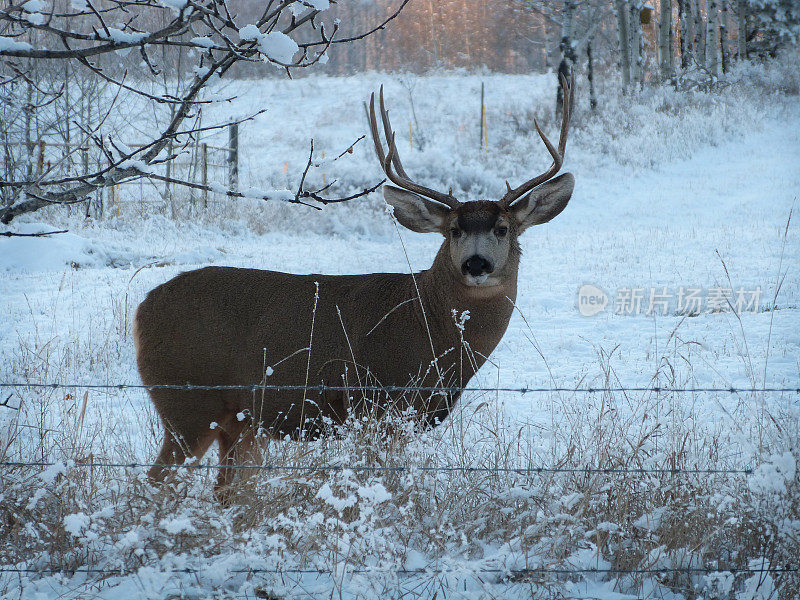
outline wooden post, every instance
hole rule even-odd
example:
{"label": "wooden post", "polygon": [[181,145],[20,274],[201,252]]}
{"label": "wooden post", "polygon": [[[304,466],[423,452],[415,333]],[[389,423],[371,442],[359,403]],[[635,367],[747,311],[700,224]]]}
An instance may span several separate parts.
{"label": "wooden post", "polygon": [[[82,162],[82,167],[84,175],[89,173],[89,161],[88,146],[84,146],[80,147]],[[90,215],[91,197],[87,195],[86,199],[85,214],[85,218],[89,218]]]}
{"label": "wooden post", "polygon": [[208,202],[208,190],[204,188],[208,186],[208,167],[207,148],[207,144],[203,143],[201,148],[202,174],[202,183],[204,187],[202,194],[204,208],[207,208]]}
{"label": "wooden post", "polygon": [[484,134],[485,113],[484,96],[484,84],[482,81],[481,85],[480,114],[480,147],[483,148],[484,146]]}
{"label": "wooden post", "polygon": [[38,154],[36,175],[41,176],[43,172],[44,168],[44,158],[46,143],[44,139],[40,139],[38,146],[39,153]]}
{"label": "wooden post", "polygon": [[488,131],[487,114],[486,107],[484,104],[482,117],[483,133],[483,146],[485,151],[488,152]]}
{"label": "wooden post", "polygon": [[593,57],[592,50],[592,40],[590,39],[587,44],[587,77],[589,85],[589,92],[590,110],[595,111],[597,107],[597,100],[594,82]]}
{"label": "wooden post", "polygon": [[238,158],[239,135],[238,130],[238,123],[232,123],[229,128],[229,155],[228,159],[229,167],[229,188],[236,193],[238,190],[239,177]]}
{"label": "wooden post", "polygon": [[[168,180],[164,182],[165,184],[165,200],[171,203],[172,213],[172,217],[175,218],[175,210],[174,203],[171,202],[172,198],[170,181],[168,181],[172,176],[172,159],[166,161],[166,176]],[[173,144],[172,140],[170,139],[167,152],[168,156],[172,157],[174,153]]]}

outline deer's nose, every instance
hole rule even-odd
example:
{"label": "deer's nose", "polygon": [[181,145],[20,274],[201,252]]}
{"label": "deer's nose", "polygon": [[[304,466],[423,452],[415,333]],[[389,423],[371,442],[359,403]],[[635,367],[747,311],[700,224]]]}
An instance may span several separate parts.
{"label": "deer's nose", "polygon": [[493,272],[493,265],[486,259],[478,255],[473,255],[462,264],[462,271],[464,274],[468,274],[474,277],[477,277],[484,274],[488,274]]}

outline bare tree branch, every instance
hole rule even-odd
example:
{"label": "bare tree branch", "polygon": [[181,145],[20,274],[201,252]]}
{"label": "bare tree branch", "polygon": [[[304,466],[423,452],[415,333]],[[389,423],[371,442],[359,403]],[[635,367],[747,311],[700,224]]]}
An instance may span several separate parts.
{"label": "bare tree branch", "polygon": [[[203,133],[229,125],[199,126],[197,117],[203,106],[220,100],[201,97],[210,82],[226,74],[236,63],[265,61],[282,68],[291,76],[291,69],[306,68],[319,62],[332,44],[358,41],[386,27],[410,1],[405,0],[382,22],[364,32],[344,39],[337,39],[338,21],[329,33],[319,20],[321,11],[309,4],[305,13],[289,15],[289,9],[299,5],[292,0],[269,1],[255,24],[240,24],[225,0],[188,0],[182,3],[163,3],[152,0],[105,0],[102,4],[92,1],[74,12],[56,12],[54,2],[46,14],[30,4],[12,5],[0,10],[0,55],[7,59],[4,64],[14,75],[6,80],[18,87],[16,93],[31,96],[33,90],[48,103],[59,97],[55,91],[36,90],[36,78],[27,76],[40,63],[46,65],[65,61],[117,90],[117,98],[123,90],[151,103],[169,107],[169,120],[144,145],[132,151],[102,130],[102,123],[109,114],[92,116],[101,122],[96,127],[67,120],[67,135],[73,126],[82,132],[81,154],[84,164],[90,146],[100,157],[95,169],[86,164],[76,174],[77,148],[64,150],[59,161],[45,163],[43,149],[39,149],[38,167],[32,168],[36,143],[29,134],[31,118],[40,106],[25,100],[20,118],[24,125],[27,173],[0,181],[0,190],[10,190],[3,198],[12,203],[0,208],[0,222],[7,224],[17,216],[55,204],[66,205],[78,203],[102,188],[143,177],[212,192],[211,187],[152,172],[152,166],[172,161]],[[189,50],[199,53],[192,79],[185,88],[158,94],[146,89],[141,81],[129,82],[126,69],[116,60],[101,60],[104,56],[136,49],[143,62],[140,68],[150,77],[165,75],[165,64],[159,64],[148,51],[158,48],[159,52]],[[375,190],[378,185],[344,198],[328,198],[323,195],[332,184],[313,190],[303,188],[313,159],[313,141],[311,152],[292,202],[306,204],[307,199],[322,205],[353,199]],[[301,44],[293,41],[289,36],[296,33],[306,38]],[[190,117],[197,121],[187,129],[183,122]],[[226,196],[247,197],[239,192],[227,191]],[[264,112],[261,108],[237,124]]]}

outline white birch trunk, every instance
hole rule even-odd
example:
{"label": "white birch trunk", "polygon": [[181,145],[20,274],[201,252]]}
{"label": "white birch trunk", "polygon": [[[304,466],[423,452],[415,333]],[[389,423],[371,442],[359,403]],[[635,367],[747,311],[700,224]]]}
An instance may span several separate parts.
{"label": "white birch trunk", "polygon": [[630,12],[628,4],[625,0],[615,0],[616,11],[617,15],[617,24],[619,43],[620,67],[622,78],[623,90],[626,90],[630,85],[631,63],[631,52],[629,30],[628,24]]}
{"label": "white birch trunk", "polygon": [[694,31],[693,20],[691,16],[690,4],[689,0],[679,0],[679,4],[680,12],[679,16],[680,20],[681,50],[681,67],[684,71],[690,64],[694,46]]}
{"label": "white birch trunk", "polygon": [[746,42],[747,36],[747,28],[746,24],[747,12],[747,0],[737,0],[737,14],[738,36],[738,60],[745,60],[747,57],[747,46]]}
{"label": "white birch trunk", "polygon": [[[573,38],[573,21],[577,0],[565,0],[562,16],[562,24],[561,41],[559,46],[561,56],[558,70],[559,78],[562,76],[566,78],[572,73],[574,64],[576,59]],[[563,104],[563,90],[559,84],[557,88],[556,109],[556,113],[560,114]]]}
{"label": "white birch trunk", "polygon": [[640,18],[641,8],[639,2],[630,5],[629,34],[629,44],[631,55],[631,80],[637,88],[641,85],[642,75],[641,50],[641,23]]}
{"label": "white birch trunk", "polygon": [[694,51],[694,55],[698,63],[705,66],[705,28],[702,15],[700,0],[692,0],[694,7],[695,36]]}
{"label": "white birch trunk", "polygon": [[666,81],[671,77],[672,65],[672,49],[670,37],[671,27],[672,6],[670,0],[660,0],[659,23],[659,38],[658,42],[660,75],[662,81]]}
{"label": "white birch trunk", "polygon": [[729,13],[727,0],[721,0],[722,11],[720,17],[719,35],[720,39],[720,51],[722,74],[727,73],[729,69],[730,56],[729,39],[728,41],[729,29]]}
{"label": "white birch trunk", "polygon": [[718,9],[717,0],[708,0],[707,7],[707,22],[706,45],[706,64],[709,70],[714,76],[718,76],[718,46],[717,42],[719,25]]}

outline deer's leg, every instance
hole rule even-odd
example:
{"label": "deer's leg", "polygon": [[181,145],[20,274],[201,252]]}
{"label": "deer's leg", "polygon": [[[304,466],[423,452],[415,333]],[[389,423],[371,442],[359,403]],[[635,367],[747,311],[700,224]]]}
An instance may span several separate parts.
{"label": "deer's leg", "polygon": [[155,464],[148,470],[148,478],[153,483],[162,483],[166,474],[166,469],[159,465],[172,464],[178,464],[178,455],[183,455],[178,444],[171,433],[165,429],[164,437],[161,449],[155,460]]}
{"label": "deer's leg", "polygon": [[235,473],[234,466],[241,464],[242,454],[240,446],[247,443],[249,423],[241,422],[234,418],[227,420],[220,428],[218,436],[219,450],[219,464],[224,466],[219,469],[217,481],[215,488],[215,494],[220,501],[224,503],[228,502]]}
{"label": "deer's leg", "polygon": [[180,434],[172,431],[165,424],[165,431],[161,449],[148,473],[149,480],[153,483],[163,482],[169,471],[175,470],[161,465],[181,465],[190,457],[201,458],[205,453],[216,437],[214,432],[206,428],[200,429],[194,428],[188,430],[184,429]]}

